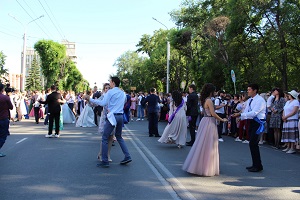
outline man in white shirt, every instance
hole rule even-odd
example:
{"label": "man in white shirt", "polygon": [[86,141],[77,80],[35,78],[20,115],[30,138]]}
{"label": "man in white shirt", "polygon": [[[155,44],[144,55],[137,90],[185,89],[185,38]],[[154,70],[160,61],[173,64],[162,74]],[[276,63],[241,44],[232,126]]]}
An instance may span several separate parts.
{"label": "man in white shirt", "polygon": [[[215,111],[217,115],[223,119],[224,118],[226,118],[226,109],[227,101],[224,99],[226,95],[226,93],[222,90],[218,92],[218,97],[215,99],[214,103],[215,107]],[[222,137],[223,123],[225,122],[220,121],[218,125],[218,131],[219,141],[222,142],[224,141]]]}
{"label": "man in white shirt", "polygon": [[248,119],[250,123],[248,131],[250,139],[249,145],[251,153],[252,159],[252,166],[246,167],[246,169],[250,172],[258,172],[263,170],[263,166],[262,166],[259,148],[258,144],[260,135],[263,131],[264,122],[266,118],[266,101],[259,94],[258,96],[259,86],[256,84],[249,84],[247,90],[249,98],[250,97],[246,103],[246,106],[244,110],[241,114],[239,113],[234,113],[231,117],[236,117],[241,116],[241,120]]}
{"label": "man in white shirt", "polygon": [[74,105],[75,101],[75,97],[74,92],[70,91],[69,91],[66,97],[66,100],[69,107],[72,111],[73,112]]}
{"label": "man in white shirt", "polygon": [[[108,116],[104,125],[104,131],[102,137],[102,153],[101,157],[102,159],[101,163],[96,166],[103,167],[109,167],[108,154],[108,139],[115,128],[115,135],[125,157],[119,164],[124,165],[132,161],[131,156],[129,152],[126,144],[122,136],[123,117],[124,111],[123,111],[125,100],[126,102],[126,96],[124,92],[119,88],[120,80],[118,77],[110,77],[110,88],[104,96],[104,98],[94,99],[87,95],[84,97],[87,101],[97,105],[103,106],[107,106],[107,110],[109,111]],[[116,124],[112,124],[113,120]],[[109,118],[113,119],[111,122]]]}
{"label": "man in white shirt", "polygon": [[143,92],[139,92],[138,101],[138,119],[136,121],[144,120],[144,108],[142,104],[142,100],[145,99],[144,93]]}

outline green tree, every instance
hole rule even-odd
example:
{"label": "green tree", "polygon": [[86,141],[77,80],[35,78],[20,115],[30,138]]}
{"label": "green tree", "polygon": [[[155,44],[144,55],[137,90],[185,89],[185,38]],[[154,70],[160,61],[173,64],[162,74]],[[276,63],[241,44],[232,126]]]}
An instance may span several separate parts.
{"label": "green tree", "polygon": [[63,45],[58,43],[51,40],[39,40],[34,46],[35,50],[37,51],[40,56],[41,60],[41,66],[43,75],[46,77],[46,87],[48,88],[53,84],[57,84],[61,79],[61,64],[65,62],[67,58],[66,53],[66,47]]}
{"label": "green tree", "polygon": [[30,91],[41,90],[43,89],[41,83],[41,74],[40,67],[37,62],[35,58],[34,58],[31,66],[29,70],[29,74],[26,80],[26,82],[25,89]]}
{"label": "green tree", "polygon": [[89,89],[88,81],[85,80],[80,72],[77,68],[75,64],[67,57],[66,52],[66,47],[63,45],[50,40],[39,40],[34,46],[35,49],[39,54],[41,58],[41,67],[43,75],[46,77],[46,87],[49,88],[53,84],[57,85],[60,90],[72,90],[77,92],[82,91]]}
{"label": "green tree", "polygon": [[2,51],[0,51],[0,82],[5,83],[9,82],[8,81],[6,77],[8,74],[8,69],[6,69],[4,68],[5,64],[5,61],[6,57]]}

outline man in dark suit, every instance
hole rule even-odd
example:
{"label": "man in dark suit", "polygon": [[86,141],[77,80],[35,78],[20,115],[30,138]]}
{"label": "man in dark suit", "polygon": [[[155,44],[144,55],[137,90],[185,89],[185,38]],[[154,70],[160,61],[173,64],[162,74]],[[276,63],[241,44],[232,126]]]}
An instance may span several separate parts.
{"label": "man in dark suit", "polygon": [[192,146],[195,140],[195,134],[196,122],[198,115],[198,96],[196,92],[196,87],[194,84],[190,84],[192,85],[189,85],[189,94],[187,97],[187,110],[186,115],[189,116],[189,125],[191,140],[185,144],[187,145],[185,146]]}
{"label": "man in dark suit", "polygon": [[[94,107],[94,121],[97,126],[98,126],[99,118],[98,116],[101,116],[101,111],[102,113],[103,107],[101,106],[98,106]],[[94,86],[94,90],[93,92],[92,99],[96,99],[100,98],[101,94],[98,90],[97,86]]]}
{"label": "man in dark suit", "polygon": [[55,121],[55,137],[58,138],[59,136],[59,121],[61,109],[61,104],[65,103],[65,99],[64,101],[60,93],[57,92],[56,87],[55,85],[52,85],[51,88],[52,93],[48,95],[46,101],[40,101],[40,103],[46,104],[48,105],[49,123],[48,134],[44,137],[50,138],[52,137],[53,123],[54,119]]}
{"label": "man in dark suit", "polygon": [[156,89],[155,88],[151,88],[150,91],[150,95],[147,96],[144,102],[145,104],[148,103],[147,107],[148,113],[148,119],[149,123],[148,125],[149,133],[149,137],[153,137],[153,136],[157,137],[161,137],[160,136],[158,132],[158,114],[159,110],[158,107],[158,103],[162,103],[156,93]]}

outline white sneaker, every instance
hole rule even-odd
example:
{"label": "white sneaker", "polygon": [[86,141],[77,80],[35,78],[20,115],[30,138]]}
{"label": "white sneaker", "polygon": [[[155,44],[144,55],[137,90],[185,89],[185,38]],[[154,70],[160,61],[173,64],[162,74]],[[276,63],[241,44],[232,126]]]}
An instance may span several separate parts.
{"label": "white sneaker", "polygon": [[139,118],[135,121],[140,121],[140,118]]}
{"label": "white sneaker", "polygon": [[239,138],[238,136],[235,140],[237,142],[241,142],[243,140],[239,139]]}
{"label": "white sneaker", "polygon": [[218,138],[219,142],[224,142],[223,138],[219,138],[219,140]]}
{"label": "white sneaker", "polygon": [[260,145],[264,144],[263,141],[259,141],[258,145],[259,144]]}
{"label": "white sneaker", "polygon": [[45,137],[48,138],[52,138],[54,136],[46,134]]}
{"label": "white sneaker", "polygon": [[289,154],[292,154],[296,152],[294,149],[291,149],[285,153]]}
{"label": "white sneaker", "polygon": [[290,150],[290,148],[287,148],[282,150],[284,152],[286,152]]}
{"label": "white sneaker", "polygon": [[245,140],[241,143],[248,144],[249,144],[249,141],[247,140]]}
{"label": "white sneaker", "polygon": [[61,135],[55,134],[55,138],[59,138],[60,136]]}
{"label": "white sneaker", "polygon": [[144,119],[141,120],[144,121]]}
{"label": "white sneaker", "polygon": [[132,117],[131,121],[134,121]]}

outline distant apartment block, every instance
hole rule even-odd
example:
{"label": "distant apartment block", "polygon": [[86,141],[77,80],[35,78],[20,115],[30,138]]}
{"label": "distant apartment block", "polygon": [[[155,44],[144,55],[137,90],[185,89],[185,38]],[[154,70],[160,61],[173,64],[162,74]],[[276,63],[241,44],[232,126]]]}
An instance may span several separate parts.
{"label": "distant apartment block", "polygon": [[9,73],[8,77],[6,77],[9,81],[10,86],[16,89],[20,89],[21,87],[21,81],[22,77],[21,76],[23,75],[19,74],[13,74]]}
{"label": "distant apartment block", "polygon": [[76,43],[74,42],[69,42],[68,40],[64,40],[63,39],[62,44],[66,46],[66,53],[67,55],[71,60],[72,61],[76,64],[77,64],[76,47]]}

